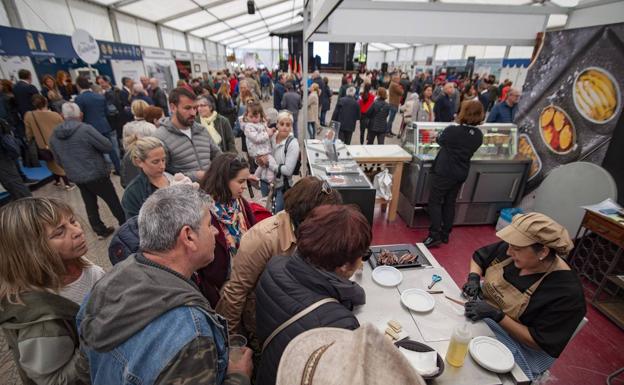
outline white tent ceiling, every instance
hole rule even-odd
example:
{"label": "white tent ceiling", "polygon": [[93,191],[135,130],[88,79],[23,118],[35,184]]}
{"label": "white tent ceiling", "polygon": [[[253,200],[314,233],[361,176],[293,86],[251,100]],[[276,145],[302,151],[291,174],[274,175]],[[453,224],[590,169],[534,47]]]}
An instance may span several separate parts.
{"label": "white tent ceiling", "polygon": [[247,0],[89,0],[92,2],[104,5],[116,11],[143,19],[202,38],[230,46],[237,46],[248,44],[268,38],[271,31],[289,25],[302,22],[303,0],[255,0],[256,10],[255,14],[251,15],[247,13]]}
{"label": "white tent ceiling", "polygon": [[[311,24],[305,34],[309,40],[344,42],[378,42],[371,49],[384,51],[424,44],[528,45],[532,43],[536,33],[547,27],[560,27],[565,26],[569,13],[577,9],[614,0],[306,0],[311,13]],[[257,42],[267,43],[270,31],[302,21],[303,0],[255,0],[256,11],[254,15],[247,14],[247,0],[86,0],[106,6],[110,9],[232,47],[253,46]]]}

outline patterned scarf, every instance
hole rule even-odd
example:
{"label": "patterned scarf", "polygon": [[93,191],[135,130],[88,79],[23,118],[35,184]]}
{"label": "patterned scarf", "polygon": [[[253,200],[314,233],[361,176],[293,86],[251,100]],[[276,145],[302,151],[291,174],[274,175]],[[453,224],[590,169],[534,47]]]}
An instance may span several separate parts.
{"label": "patterned scarf", "polygon": [[214,213],[223,230],[230,257],[234,257],[236,254],[240,244],[240,240],[242,236],[248,229],[244,214],[242,210],[242,204],[237,200],[233,200],[228,203],[223,203],[215,202],[215,211]]}

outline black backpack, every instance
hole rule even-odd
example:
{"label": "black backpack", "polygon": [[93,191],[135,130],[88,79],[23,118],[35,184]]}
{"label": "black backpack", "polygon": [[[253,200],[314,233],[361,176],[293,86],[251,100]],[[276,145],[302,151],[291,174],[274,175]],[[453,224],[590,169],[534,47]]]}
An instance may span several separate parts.
{"label": "black backpack", "polygon": [[[300,155],[298,159],[295,167],[293,173],[293,175],[300,175],[301,163],[301,152],[300,150]],[[291,141],[297,139],[293,136],[289,136],[286,141],[284,151],[284,155],[286,159],[286,157],[288,148]]]}
{"label": "black backpack", "polygon": [[[283,186],[282,188],[284,192],[290,188],[288,177],[284,175],[281,175],[281,167],[278,167],[278,173],[277,177],[283,177]],[[301,163],[301,151],[292,175],[300,175]],[[284,158],[286,159],[288,148],[292,140],[295,140],[296,138],[292,136],[289,136],[286,141],[284,148]]]}

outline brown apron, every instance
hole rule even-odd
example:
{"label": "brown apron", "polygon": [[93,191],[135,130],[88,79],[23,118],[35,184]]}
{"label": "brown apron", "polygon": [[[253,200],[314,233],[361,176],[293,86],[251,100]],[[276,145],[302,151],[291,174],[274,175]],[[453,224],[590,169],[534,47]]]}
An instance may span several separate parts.
{"label": "brown apron", "polygon": [[568,265],[559,257],[556,258],[542,277],[524,292],[522,292],[506,281],[503,275],[504,271],[504,267],[514,262],[511,257],[503,261],[490,266],[487,268],[482,287],[485,300],[492,305],[497,307],[503,311],[506,315],[518,322],[520,317],[526,309],[529,303],[531,296],[544,279],[553,271],[569,270]]}

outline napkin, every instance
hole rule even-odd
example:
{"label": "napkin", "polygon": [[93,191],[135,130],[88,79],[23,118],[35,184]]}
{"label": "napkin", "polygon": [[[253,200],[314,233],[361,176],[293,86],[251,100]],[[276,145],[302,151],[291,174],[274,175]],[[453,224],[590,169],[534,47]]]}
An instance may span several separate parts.
{"label": "napkin", "polygon": [[423,376],[432,376],[438,373],[439,369],[437,366],[437,351],[423,352],[418,352],[403,348],[404,347],[399,347],[399,349],[418,373]]}

